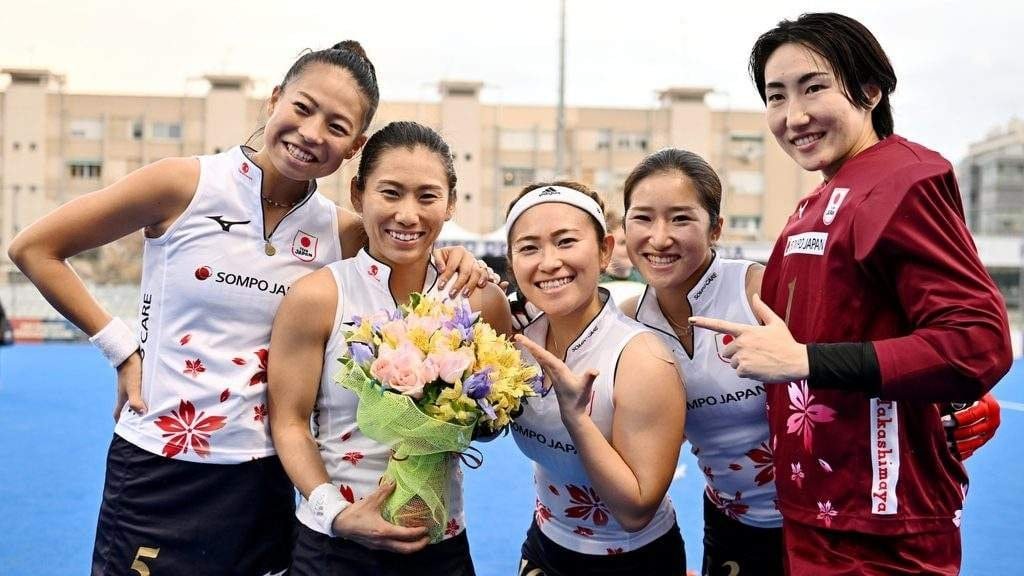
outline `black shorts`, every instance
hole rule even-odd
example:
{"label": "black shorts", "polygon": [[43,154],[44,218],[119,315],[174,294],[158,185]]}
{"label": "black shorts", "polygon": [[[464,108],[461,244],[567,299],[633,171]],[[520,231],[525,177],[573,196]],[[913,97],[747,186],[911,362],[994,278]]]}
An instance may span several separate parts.
{"label": "black shorts", "polygon": [[523,545],[519,571],[519,576],[569,576],[582,575],[607,576],[684,576],[686,572],[686,561],[683,540],[677,523],[666,533],[650,543],[638,549],[614,555],[594,555],[580,553],[560,546],[544,535],[534,520]]}
{"label": "black shorts", "polygon": [[289,566],[295,526],[295,492],[277,457],[273,456],[235,465],[206,464],[174,460],[150,453],[115,435],[108,452],[106,475],[93,553],[92,575],[215,576],[229,575],[252,576],[281,573]]}
{"label": "black shorts", "polygon": [[704,558],[701,572],[702,576],[735,576],[739,575],[778,576],[785,574],[784,567],[785,550],[783,545],[782,528],[759,528],[748,526],[725,515],[704,494]]}
{"label": "black shorts", "polygon": [[330,537],[299,524],[297,537],[289,576],[476,576],[470,554],[468,540],[465,530],[457,536],[428,546],[417,552],[406,554],[370,549],[353,541],[335,537]]}

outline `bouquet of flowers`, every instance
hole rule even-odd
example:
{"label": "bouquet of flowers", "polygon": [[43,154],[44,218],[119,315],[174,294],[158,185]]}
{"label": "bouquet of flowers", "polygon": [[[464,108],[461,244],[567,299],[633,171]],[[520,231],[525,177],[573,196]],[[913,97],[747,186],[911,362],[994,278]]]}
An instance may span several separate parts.
{"label": "bouquet of flowers", "polygon": [[381,312],[354,320],[354,328],[346,335],[347,353],[339,359],[343,367],[335,377],[337,383],[358,395],[357,424],[364,435],[392,447],[394,453],[384,476],[396,482],[395,491],[381,510],[386,521],[405,526],[427,526],[433,543],[443,539],[449,508],[449,486],[454,461],[476,435],[493,435],[505,429],[521,409],[524,398],[537,394],[543,378],[538,367],[524,362],[518,350],[472,312],[466,300],[444,301],[431,296],[412,294],[409,303],[393,313]]}

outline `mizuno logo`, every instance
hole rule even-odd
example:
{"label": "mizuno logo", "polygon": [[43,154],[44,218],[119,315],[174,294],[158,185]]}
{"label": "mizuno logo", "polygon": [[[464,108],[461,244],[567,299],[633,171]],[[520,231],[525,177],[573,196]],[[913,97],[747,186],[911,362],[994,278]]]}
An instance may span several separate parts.
{"label": "mizuno logo", "polygon": [[215,221],[221,226],[222,230],[226,232],[230,232],[230,227],[236,225],[243,225],[248,224],[252,221],[230,221],[226,220],[220,215],[216,216],[207,216],[207,218]]}

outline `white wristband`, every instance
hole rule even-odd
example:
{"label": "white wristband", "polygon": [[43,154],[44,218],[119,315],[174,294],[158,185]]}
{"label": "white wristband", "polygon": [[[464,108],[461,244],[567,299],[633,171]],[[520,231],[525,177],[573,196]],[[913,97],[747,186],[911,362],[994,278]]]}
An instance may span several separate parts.
{"label": "white wristband", "polygon": [[314,517],[327,535],[334,535],[333,524],[335,518],[348,504],[343,498],[338,487],[326,482],[314,488],[307,500]]}
{"label": "white wristband", "polygon": [[136,335],[128,325],[120,318],[114,317],[105,327],[88,339],[111,364],[115,369],[119,366],[139,348],[140,344]]}

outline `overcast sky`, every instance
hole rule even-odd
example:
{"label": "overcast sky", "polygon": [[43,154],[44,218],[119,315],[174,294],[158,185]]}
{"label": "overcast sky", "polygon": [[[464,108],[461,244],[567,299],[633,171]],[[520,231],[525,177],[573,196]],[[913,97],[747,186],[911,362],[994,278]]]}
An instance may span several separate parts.
{"label": "overcast sky", "polygon": [[[390,0],[276,1],[118,0],[63,1],[1,0],[0,5],[0,67],[44,67],[66,75],[68,88],[72,92],[162,94],[201,93],[206,85],[195,78],[211,72],[247,74],[257,79],[257,92],[265,95],[303,48],[323,48],[348,37],[361,41],[377,67],[384,100],[436,99],[436,81],[445,78],[483,81],[485,102],[555,104],[557,94],[558,0],[438,0],[401,2]],[[964,155],[967,145],[1015,116],[1024,117],[1024,6],[1017,2],[911,0],[842,2],[750,2],[674,0],[567,0],[567,101],[570,105],[645,107],[655,104],[658,89],[678,85],[706,86],[718,91],[711,101],[717,107],[762,109],[745,69],[751,42],[782,18],[794,18],[806,10],[836,10],[858,18],[874,32],[894,63],[899,80],[894,99],[897,132],[935,149],[955,161]]]}

